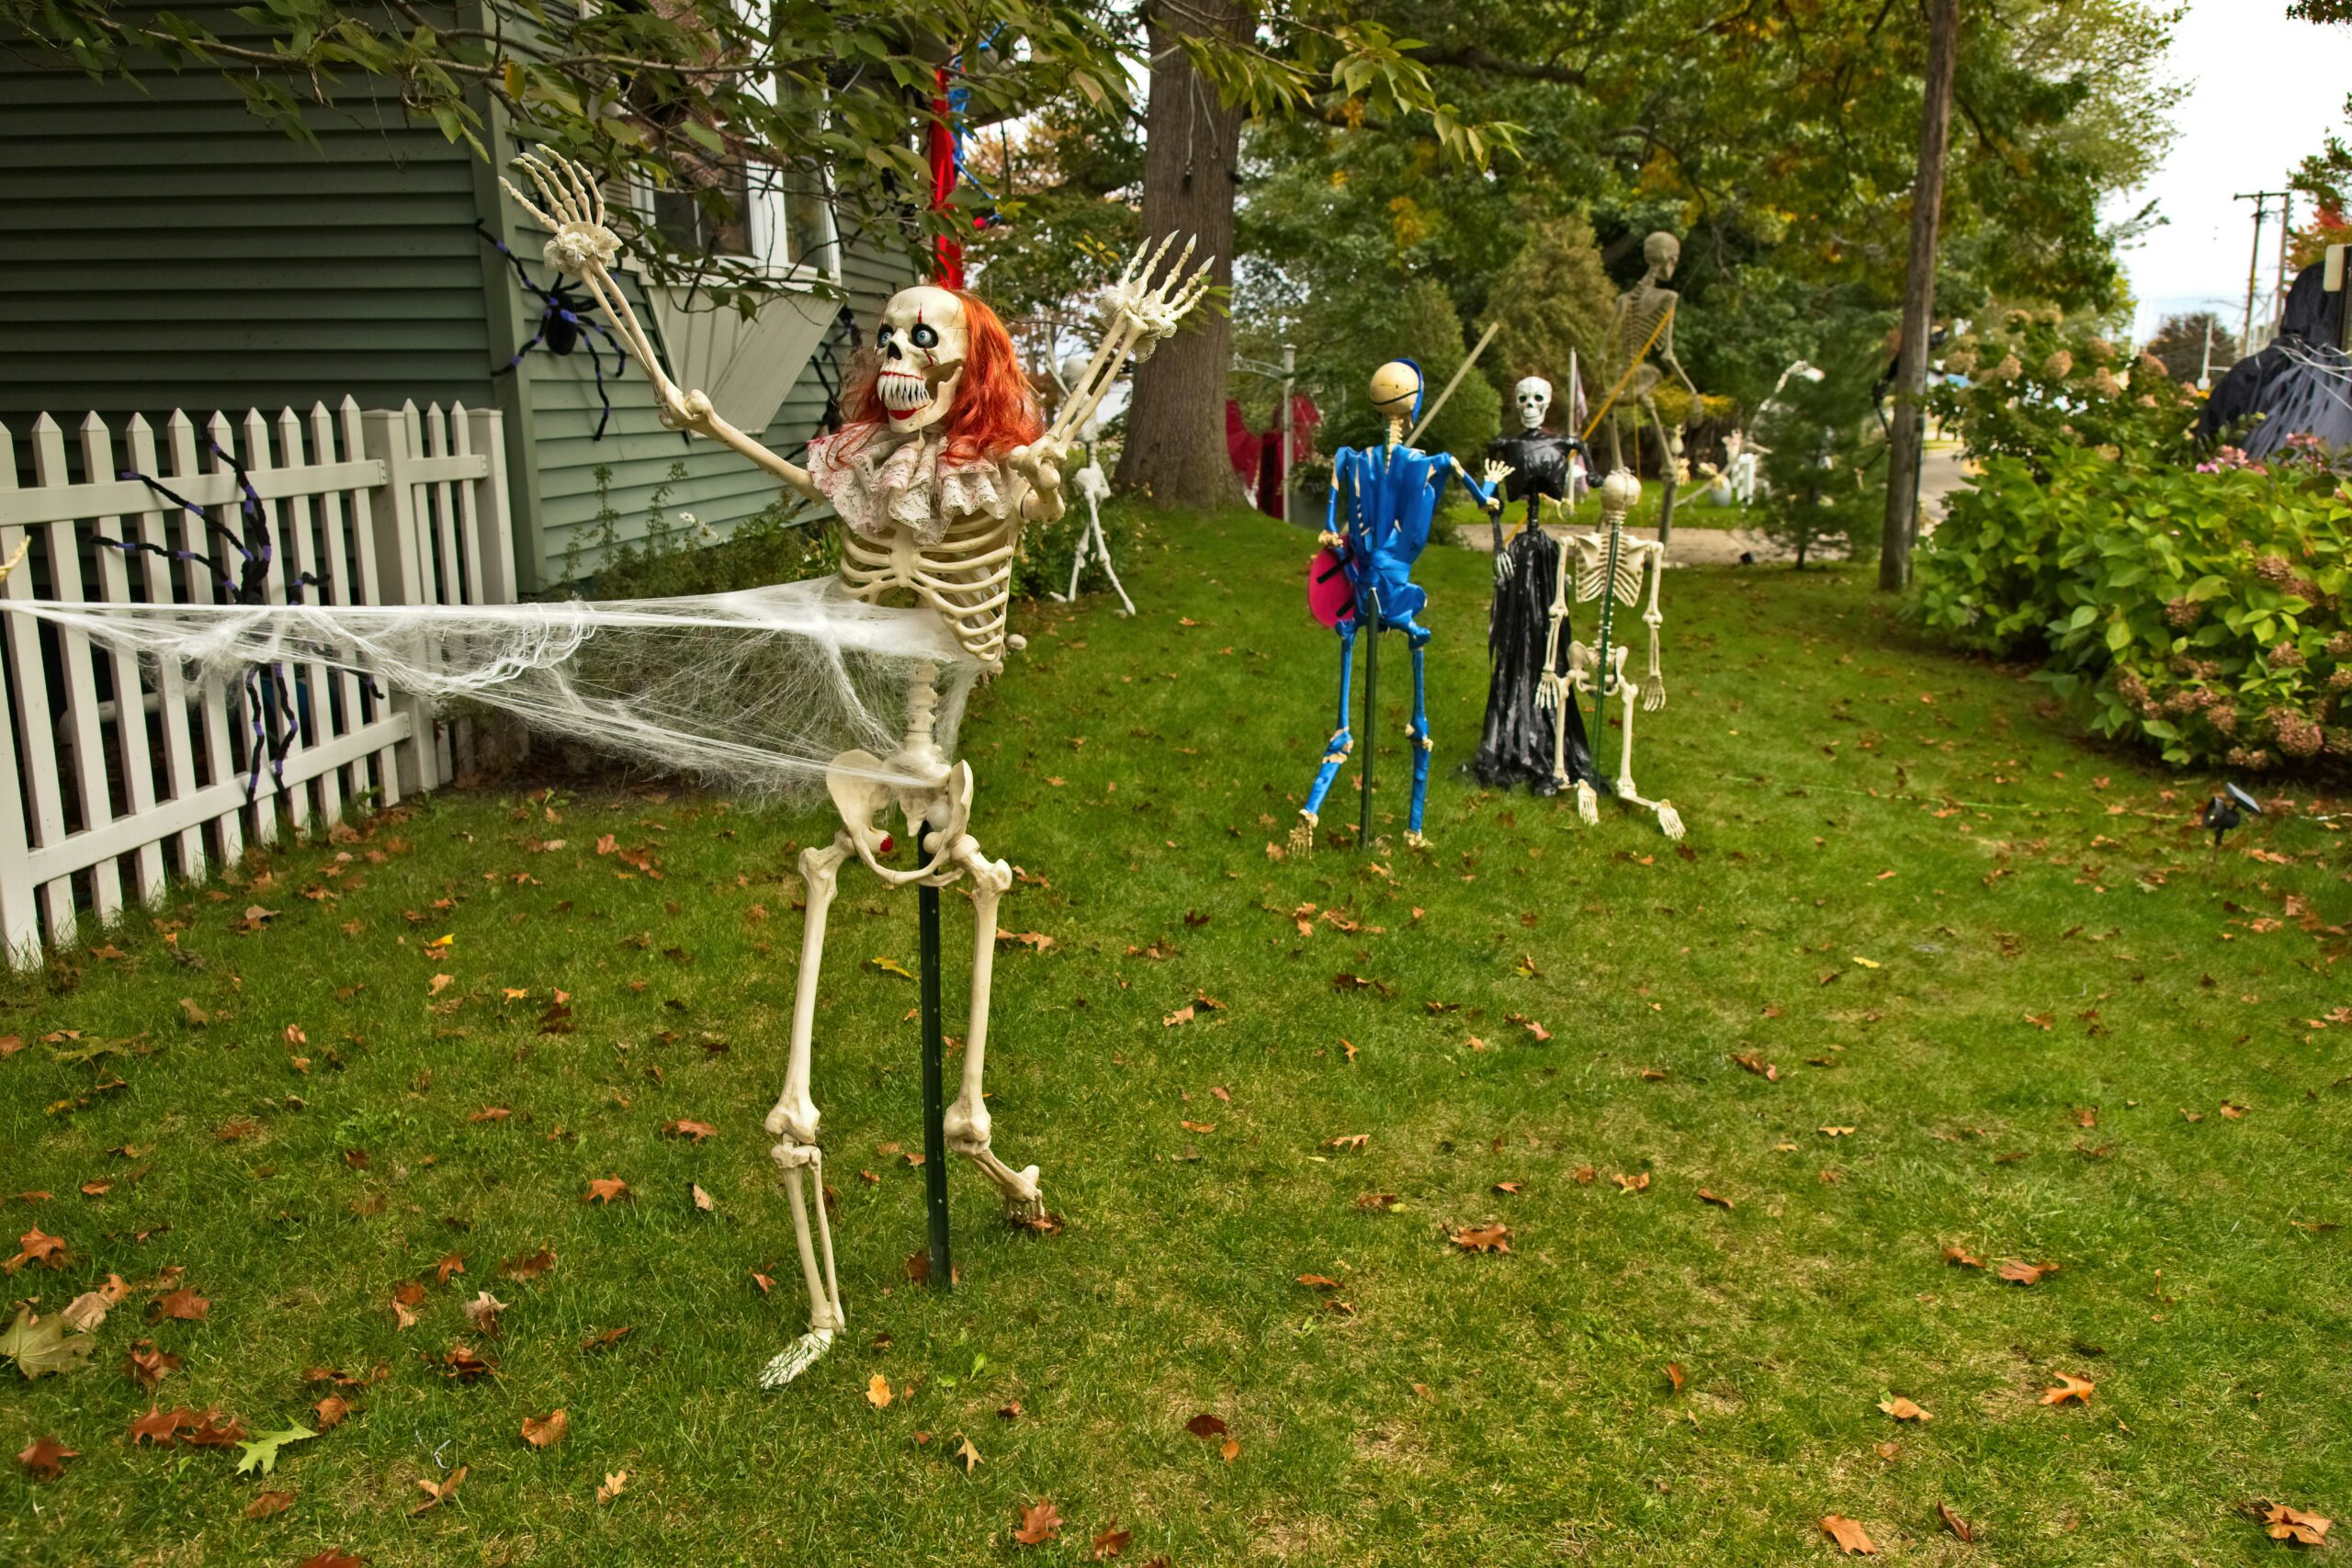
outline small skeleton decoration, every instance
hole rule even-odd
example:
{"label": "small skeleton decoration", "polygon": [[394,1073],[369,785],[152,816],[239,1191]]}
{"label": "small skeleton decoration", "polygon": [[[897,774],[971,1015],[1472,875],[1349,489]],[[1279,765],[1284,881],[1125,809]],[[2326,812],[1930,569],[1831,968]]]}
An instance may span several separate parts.
{"label": "small skeleton decoration", "polygon": [[[1080,531],[1074,553],[1069,588],[1067,593],[1049,596],[1061,603],[1074,602],[1091,549],[1122,604],[1123,613],[1132,617],[1136,611],[1116,572],[1101,524],[1098,504],[1111,496],[1110,481],[1101,468],[1097,447],[1101,426],[1099,408],[1075,432],[1077,439],[1084,444],[1087,464],[1069,476],[1069,483],[1086,502],[1089,521]],[[1072,355],[1055,367],[1055,380],[1065,400],[1070,396],[1072,380],[1082,374],[1086,364],[1084,355]]]}
{"label": "small skeleton decoration", "polygon": [[1340,448],[1334,454],[1332,484],[1321,548],[1309,563],[1309,610],[1340,637],[1340,673],[1337,723],[1288,843],[1293,853],[1311,854],[1321,806],[1353,746],[1350,721],[1354,642],[1361,626],[1402,631],[1408,637],[1414,679],[1414,709],[1408,735],[1413,748],[1413,777],[1406,843],[1419,849],[1428,845],[1421,832],[1431,749],[1426,706],[1423,651],[1432,633],[1416,619],[1428,595],[1408,575],[1428,540],[1434,512],[1449,477],[1456,475],[1491,513],[1502,507],[1498,483],[1512,471],[1508,465],[1489,460],[1481,484],[1449,454],[1424,454],[1404,444],[1407,421],[1418,413],[1424,384],[1419,365],[1408,359],[1381,365],[1369,383],[1373,407],[1387,420],[1386,441],[1378,448]]}
{"label": "small skeleton decoration", "polygon": [[1665,378],[1664,365],[1689,393],[1695,409],[1699,394],[1674,353],[1673,322],[1679,294],[1663,286],[1679,265],[1679,242],[1673,234],[1659,231],[1649,235],[1643,245],[1646,269],[1635,286],[1619,297],[1603,363],[1602,378],[1608,389],[1594,420],[1607,422],[1610,468],[1623,467],[1618,412],[1628,400],[1640,406],[1657,442],[1668,480],[1660,524],[1661,541],[1669,536],[1675,466],[1683,446],[1679,431],[1668,433],[1653,396]]}
{"label": "small skeleton decoration", "polygon": [[[1623,744],[1613,793],[1620,800],[1653,812],[1662,831],[1679,841],[1685,828],[1671,802],[1639,795],[1633,773],[1635,696],[1643,711],[1658,712],[1667,701],[1658,652],[1662,615],[1657,604],[1666,553],[1663,544],[1624,538],[1624,518],[1640,499],[1640,481],[1629,471],[1619,468],[1600,486],[1603,531],[1566,536],[1564,567],[1554,586],[1550,631],[1537,701],[1555,717],[1554,774],[1556,788],[1575,784],[1579,816],[1588,825],[1598,822],[1597,795],[1592,782],[1572,777],[1567,752],[1577,700],[1592,695],[1597,730],[1605,733],[1607,703],[1614,695],[1623,699]],[[1648,671],[1638,685],[1625,679],[1626,645],[1611,641],[1614,607],[1640,604],[1646,575],[1647,601],[1641,616],[1648,634]],[[1566,677],[1556,674],[1558,643],[1566,631],[1571,592],[1576,603],[1598,603],[1596,647],[1571,640]]]}
{"label": "small skeleton decoration", "polygon": [[[1581,439],[1544,428],[1554,393],[1550,382],[1532,375],[1517,383],[1513,397],[1521,428],[1489,443],[1488,457],[1511,467],[1505,493],[1526,506],[1521,526],[1506,544],[1500,511],[1493,518],[1497,560],[1489,633],[1490,682],[1479,749],[1465,771],[1486,784],[1505,789],[1521,783],[1540,796],[1593,778],[1591,753],[1577,707],[1555,710],[1541,704],[1542,680],[1566,672],[1558,635],[1558,588],[1563,560],[1560,546],[1540,526],[1540,508],[1547,502],[1565,510],[1571,498]],[[1571,355],[1568,383],[1574,388],[1577,373]]]}
{"label": "small skeleton decoration", "polygon": [[[605,224],[603,197],[589,176],[553,153],[518,158],[540,202],[501,182],[527,212],[553,231],[545,256],[560,271],[579,276],[655,386],[665,425],[722,441],[805,496],[830,502],[843,519],[841,589],[869,604],[903,589],[944,620],[964,652],[989,675],[1023,640],[1006,632],[1011,572],[1023,525],[1064,513],[1063,468],[1070,445],[1119,373],[1169,335],[1206,290],[1210,264],[1185,274],[1191,244],[1161,273],[1173,237],[1136,254],[1106,297],[1104,339],[1076,378],[1052,425],[1042,428],[1003,323],[972,294],[923,286],[900,290],[882,309],[871,382],[850,389],[845,427],[809,445],[809,468],[792,465],[717,415],[704,391],[682,389],[670,378],[612,275],[621,243]],[[1007,862],[988,860],[968,829],[975,784],[968,762],[950,763],[934,739],[937,671],[922,665],[908,692],[906,737],[891,757],[845,750],[826,770],[826,784],[844,825],[831,845],[802,852],[807,908],[785,1086],[766,1122],[785,1179],[810,1308],[810,1330],[764,1368],[762,1386],[779,1387],[812,1365],[844,1325],[824,1202],[818,1110],[809,1093],[810,1054],[826,923],[841,867],[853,856],[890,887],[971,881],[977,931],[960,1094],[944,1113],[946,1146],[967,1156],[1001,1191],[1008,1217],[1033,1224],[1046,1218],[1035,1165],[1016,1172],[995,1155],[982,1085],[999,901],[1013,880]],[[918,864],[890,864],[898,841],[882,825],[892,809],[901,817]]]}
{"label": "small skeleton decoration", "polygon": [[0,561],[0,581],[4,581],[25,558],[30,548],[31,536],[28,531],[17,549],[6,561]]}

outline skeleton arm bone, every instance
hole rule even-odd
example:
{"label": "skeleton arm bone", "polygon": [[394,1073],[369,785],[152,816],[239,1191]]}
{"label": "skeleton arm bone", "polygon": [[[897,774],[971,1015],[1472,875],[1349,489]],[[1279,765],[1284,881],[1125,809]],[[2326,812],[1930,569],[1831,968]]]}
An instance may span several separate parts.
{"label": "skeleton arm bone", "polygon": [[557,154],[526,153],[514,160],[539,193],[545,207],[526,198],[512,182],[502,177],[501,185],[529,216],[555,232],[545,253],[549,265],[580,276],[653,386],[660,403],[660,419],[666,428],[694,432],[733,448],[809,500],[823,500],[805,469],[786,460],[719,416],[704,390],[682,390],[669,375],[609,266],[620,254],[619,238],[605,225],[602,192],[577,167]]}

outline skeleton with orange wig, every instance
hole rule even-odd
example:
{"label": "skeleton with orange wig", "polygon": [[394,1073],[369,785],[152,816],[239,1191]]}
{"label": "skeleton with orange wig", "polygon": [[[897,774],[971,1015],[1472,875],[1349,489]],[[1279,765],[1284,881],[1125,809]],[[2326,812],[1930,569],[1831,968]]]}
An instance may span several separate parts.
{"label": "skeleton with orange wig", "polygon": [[[724,442],[803,495],[830,502],[843,520],[839,591],[870,605],[903,590],[944,627],[963,657],[989,675],[1022,643],[1005,626],[1021,525],[1063,514],[1063,468],[1072,441],[1127,364],[1145,355],[1206,292],[1208,263],[1187,274],[1191,244],[1162,271],[1172,239],[1136,256],[1103,299],[1103,340],[1046,426],[1001,320],[973,294],[925,286],[900,290],[882,308],[870,365],[851,389],[844,428],[811,443],[808,468],[786,461],[718,415],[705,392],[680,389],[667,373],[609,270],[621,254],[594,181],[557,156],[526,155],[517,163],[539,197],[536,203],[509,183],[507,192],[553,233],[544,253],[550,265],[581,277],[654,385],[664,425]],[[824,779],[844,825],[831,845],[802,852],[807,911],[785,1087],[766,1122],[786,1181],[811,1309],[810,1331],[766,1366],[763,1387],[789,1382],[820,1357],[844,1325],[824,1202],[817,1109],[809,1094],[810,1046],[825,926],[840,868],[853,856],[889,886],[971,882],[977,932],[960,1094],[944,1115],[947,1148],[967,1156],[1001,1190],[1009,1218],[1032,1224],[1046,1223],[1035,1165],[1017,1172],[994,1155],[982,1087],[998,902],[1013,879],[1005,861],[987,859],[968,830],[974,785],[968,763],[951,762],[933,734],[942,671],[920,664],[907,694],[905,739],[888,758],[857,749],[834,756]],[[895,863],[899,840],[883,826],[892,811],[900,818],[912,864]]]}

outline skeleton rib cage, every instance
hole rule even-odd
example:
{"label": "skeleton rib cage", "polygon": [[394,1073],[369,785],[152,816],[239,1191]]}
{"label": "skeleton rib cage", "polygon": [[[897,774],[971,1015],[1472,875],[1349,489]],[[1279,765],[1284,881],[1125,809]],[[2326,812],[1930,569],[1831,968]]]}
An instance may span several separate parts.
{"label": "skeleton rib cage", "polygon": [[895,530],[888,544],[876,542],[844,528],[839,577],[846,592],[861,601],[878,604],[891,589],[905,588],[949,623],[959,644],[988,670],[1000,669],[1007,644],[1006,628],[1012,566],[1018,546],[1021,526],[1017,502],[1002,520],[970,513],[955,514],[937,543],[920,547],[907,530]]}
{"label": "skeleton rib cage", "polygon": [[[1574,591],[1577,603],[1592,603],[1603,597],[1604,580],[1609,574],[1607,536],[1596,535],[1571,536],[1565,543],[1574,558]],[[1610,597],[1630,607],[1639,603],[1647,555],[1639,548],[1622,550],[1615,564],[1613,590]]]}

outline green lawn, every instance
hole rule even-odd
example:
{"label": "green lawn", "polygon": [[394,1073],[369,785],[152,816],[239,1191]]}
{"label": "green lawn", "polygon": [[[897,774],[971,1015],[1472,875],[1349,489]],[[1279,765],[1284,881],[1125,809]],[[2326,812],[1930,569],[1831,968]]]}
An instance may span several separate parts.
{"label": "green lawn", "polygon": [[[0,1387],[0,1450],[51,1434],[78,1454],[51,1483],[0,1464],[0,1558],[11,1563],[296,1563],[331,1546],[377,1563],[1074,1563],[1114,1524],[1136,1564],[1778,1564],[1831,1559],[1823,1516],[1857,1519],[1890,1559],[2016,1564],[2226,1563],[2275,1560],[2258,1505],[2352,1510],[2352,1082],[2340,1043],[2346,880],[2308,792],[2212,855],[2188,821],[2198,784],[2083,744],[2021,677],[1920,645],[1854,572],[1678,570],[1665,593],[1668,708],[1644,722],[1642,782],[1691,825],[1679,851],[1644,819],[1474,790],[1457,779],[1484,702],[1484,557],[1431,551],[1432,852],[1402,849],[1404,648],[1384,645],[1380,818],[1393,843],[1274,860],[1329,726],[1334,646],[1298,604],[1306,536],[1240,514],[1163,521],[1121,566],[1144,614],[1024,605],[1029,651],[976,701],[966,732],[984,843],[1023,869],[1001,923],[1051,943],[1002,946],[990,1064],[998,1151],[1041,1168],[1060,1235],[1010,1230],[974,1172],[954,1171],[959,1289],[941,1295],[907,1280],[923,1233],[914,985],[868,961],[914,964],[914,904],[843,873],[815,1064],[850,1332],[806,1378],[768,1395],[752,1379],[805,1325],[786,1210],[760,1123],[780,1081],[797,940],[796,849],[831,829],[661,785],[449,792],[344,843],[282,851],[1,991],[0,1178],[10,1237],[37,1226],[71,1250],[7,1281],[50,1312],[116,1272],[131,1284],[83,1372]],[[140,1338],[185,1359],[153,1397],[272,1430],[311,1418],[317,1367],[368,1382],[333,1430],[285,1449],[274,1476],[234,1475],[237,1449],[131,1446],[151,1398],[124,1371]],[[1046,1546],[1015,1544],[1021,1509],[1048,1499],[1067,1524]],[[204,1321],[146,1321],[165,1289],[209,1300]],[[1504,1224],[1509,1253],[1466,1253],[1450,1233]],[[561,1407],[569,1438],[534,1450],[520,1425]],[[462,1314],[482,1290],[508,1304],[492,1339]],[[2096,1384],[2088,1405],[2040,1403],[2064,1372]],[[497,1369],[469,1384],[444,1374],[460,1344]],[[2026,1287],[1996,1277],[2004,1258],[2058,1267]],[[1939,1503],[1977,1529],[1975,1547],[1939,1529]],[[535,1280],[501,1271],[545,1247],[556,1260]],[[467,1474],[430,1512],[419,1481]],[[971,928],[949,898],[950,961]],[[1187,1432],[1207,1412],[1238,1447]]]}

